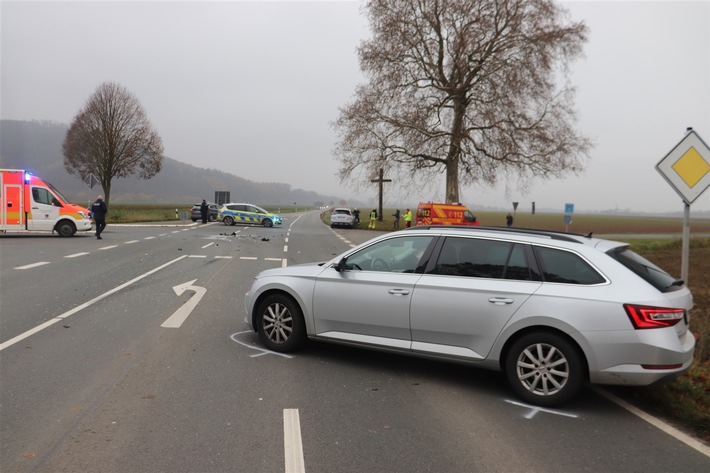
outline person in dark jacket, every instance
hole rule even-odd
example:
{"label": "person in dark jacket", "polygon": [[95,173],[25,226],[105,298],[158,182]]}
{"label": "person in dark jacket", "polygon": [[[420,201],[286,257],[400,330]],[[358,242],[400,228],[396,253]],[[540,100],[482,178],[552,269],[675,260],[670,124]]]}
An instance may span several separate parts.
{"label": "person in dark jacket", "polygon": [[506,217],[506,221],[507,227],[512,227],[513,223],[513,217],[509,212]]}
{"label": "person in dark jacket", "polygon": [[92,204],[91,209],[92,217],[96,225],[96,231],[95,236],[100,240],[102,239],[101,234],[105,228],[106,224],[105,220],[107,213],[107,207],[103,199],[103,195],[99,195],[96,201]]}
{"label": "person in dark jacket", "polygon": [[208,205],[204,199],[203,198],[200,208],[202,223],[206,225],[208,218],[209,209]]}

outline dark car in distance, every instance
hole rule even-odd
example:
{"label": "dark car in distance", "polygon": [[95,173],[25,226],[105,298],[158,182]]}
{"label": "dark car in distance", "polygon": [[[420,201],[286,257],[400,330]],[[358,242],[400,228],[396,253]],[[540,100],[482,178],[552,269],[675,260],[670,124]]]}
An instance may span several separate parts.
{"label": "dark car in distance", "polygon": [[[209,206],[208,215],[208,221],[216,221],[218,217],[219,211],[219,205],[212,203],[208,204],[208,208]],[[193,222],[195,222],[202,219],[201,212],[201,204],[198,203],[193,206],[191,210],[190,217]]]}

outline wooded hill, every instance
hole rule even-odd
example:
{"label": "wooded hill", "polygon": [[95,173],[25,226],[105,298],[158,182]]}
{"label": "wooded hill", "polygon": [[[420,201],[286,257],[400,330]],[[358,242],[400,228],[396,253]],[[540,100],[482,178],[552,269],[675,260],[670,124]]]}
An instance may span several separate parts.
{"label": "wooded hill", "polygon": [[[111,201],[121,203],[193,203],[203,200],[214,201],[214,191],[229,191],[232,201],[252,202],[258,205],[283,204],[319,205],[323,203],[330,204],[336,202],[336,198],[301,189],[295,189],[284,183],[258,183],[219,170],[202,168],[187,164],[165,157],[162,169],[155,177],[149,180],[134,178],[117,179],[112,182]],[[90,189],[78,176],[70,175],[65,169],[63,163],[62,145],[68,129],[68,125],[45,121],[30,121],[0,120],[0,168],[28,170],[49,181],[69,199],[78,203],[88,202],[101,192],[100,185]]]}

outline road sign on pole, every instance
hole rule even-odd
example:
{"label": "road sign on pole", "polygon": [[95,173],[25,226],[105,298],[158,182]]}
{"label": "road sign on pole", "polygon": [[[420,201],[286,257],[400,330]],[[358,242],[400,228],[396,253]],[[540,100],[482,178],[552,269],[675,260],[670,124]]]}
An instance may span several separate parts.
{"label": "road sign on pole", "polygon": [[660,173],[687,204],[692,204],[710,185],[710,147],[690,128],[684,137],[655,167]]}
{"label": "road sign on pole", "polygon": [[565,231],[567,231],[568,227],[572,222],[572,218],[574,210],[574,204],[570,203],[566,203],[565,206],[565,210],[563,219],[563,223],[567,226]]}
{"label": "road sign on pole", "polygon": [[657,170],[681,197],[684,203],[684,216],[682,236],[682,246],[681,277],[687,284],[688,276],[689,246],[690,236],[690,204],[698,198],[710,185],[710,148],[692,128],[688,128],[685,136],[656,166]]}

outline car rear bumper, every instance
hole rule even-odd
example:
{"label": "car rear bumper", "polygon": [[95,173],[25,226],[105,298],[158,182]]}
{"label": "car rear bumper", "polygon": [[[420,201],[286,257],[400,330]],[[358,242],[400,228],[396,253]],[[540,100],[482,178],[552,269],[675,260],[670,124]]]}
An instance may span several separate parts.
{"label": "car rear bumper", "polygon": [[615,346],[609,345],[609,350],[605,351],[602,346],[604,342],[598,340],[592,343],[597,345],[597,362],[600,362],[599,369],[590,369],[590,379],[591,383],[637,386],[643,386],[669,380],[680,376],[688,370],[692,364],[695,345],[695,338],[689,330],[679,337],[672,326],[666,329],[638,330],[623,333],[632,338],[625,343],[621,340],[624,336],[618,333],[613,337],[606,336],[607,341],[613,338],[612,342]]}

